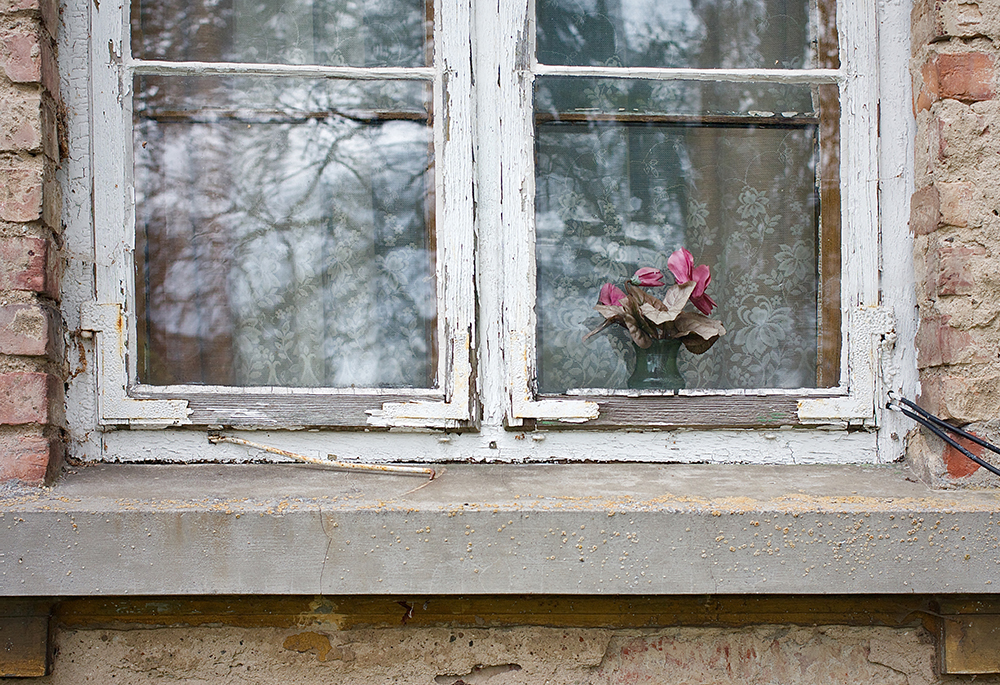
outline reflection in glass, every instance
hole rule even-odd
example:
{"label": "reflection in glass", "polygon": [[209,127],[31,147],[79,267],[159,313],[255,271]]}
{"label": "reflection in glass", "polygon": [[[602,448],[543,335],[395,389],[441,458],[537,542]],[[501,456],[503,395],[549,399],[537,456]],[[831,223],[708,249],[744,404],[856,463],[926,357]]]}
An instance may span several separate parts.
{"label": "reflection in glass", "polygon": [[365,67],[414,67],[427,65],[426,46],[430,22],[424,0],[203,0],[196,2],[173,0],[132,0],[132,51],[135,58],[150,59],[295,64],[341,65]]}
{"label": "reflection in glass", "polygon": [[698,117],[698,121],[704,123],[713,115],[743,115],[764,118],[816,117],[818,107],[814,101],[815,90],[811,86],[774,83],[702,82],[697,81],[566,77],[543,77],[536,80],[535,99],[535,112],[548,119],[571,120],[591,120],[635,114],[645,122],[659,116],[687,115]]}
{"label": "reflection in glass", "polygon": [[204,383],[241,386],[428,387],[434,383],[433,339],[436,317],[432,235],[426,200],[432,175],[425,85],[405,82],[349,82],[258,77],[138,77],[135,86],[136,283],[140,381],[149,384]]}
{"label": "reflection in glass", "polygon": [[719,68],[809,68],[816,65],[816,46],[824,32],[810,21],[816,15],[815,0],[537,0],[537,58],[541,64],[580,66],[681,67]]}
{"label": "reflection in glass", "polygon": [[[709,293],[720,306],[713,314],[729,331],[703,356],[680,352],[680,362],[687,388],[784,388],[817,386],[817,345],[820,310],[817,296],[819,285],[818,119],[811,115],[742,115],[714,118],[680,114],[642,117],[596,105],[594,112],[575,119],[571,112],[539,111],[536,128],[536,174],[538,377],[541,392],[558,393],[573,388],[624,388],[634,361],[634,348],[623,328],[613,327],[583,343],[581,337],[603,320],[593,309],[603,282],[625,282],[639,266],[651,266],[666,271],[669,253],[684,246],[713,271]],[[768,99],[764,92],[755,96],[757,103]]]}

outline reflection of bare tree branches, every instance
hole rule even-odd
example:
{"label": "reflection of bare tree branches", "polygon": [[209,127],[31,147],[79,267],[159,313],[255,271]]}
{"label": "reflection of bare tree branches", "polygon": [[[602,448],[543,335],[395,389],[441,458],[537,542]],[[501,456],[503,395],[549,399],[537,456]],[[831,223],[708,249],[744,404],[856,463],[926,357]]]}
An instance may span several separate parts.
{"label": "reflection of bare tree branches", "polygon": [[[177,144],[159,145],[151,136],[137,160],[146,176],[170,166],[183,179],[196,169],[183,167],[181,148],[199,140],[199,154],[216,161],[199,170],[198,188],[220,185],[222,191],[211,207],[200,201],[178,209],[193,213],[189,222],[203,228],[203,241],[223,244],[227,256],[208,267],[223,274],[221,281],[232,309],[235,383],[240,384],[325,385],[425,385],[429,376],[425,317],[433,319],[435,298],[430,258],[425,249],[424,204],[430,133],[422,100],[424,84],[304,82],[300,79],[228,78],[236,88],[209,90],[219,95],[208,109],[178,98],[165,97],[183,78],[145,77],[156,97],[136,107],[141,129],[170,129]],[[150,263],[169,264],[190,272],[187,249],[150,256]],[[394,111],[354,106],[372,92],[401,104]],[[152,287],[162,298],[178,298],[184,284],[168,282],[161,267],[161,277]],[[172,321],[161,319],[150,324],[158,345],[170,345]],[[150,244],[157,242],[156,233],[165,217],[148,224]],[[200,377],[182,377],[194,370],[181,367],[182,382],[197,382]],[[153,301],[146,311],[155,315],[158,307]]]}

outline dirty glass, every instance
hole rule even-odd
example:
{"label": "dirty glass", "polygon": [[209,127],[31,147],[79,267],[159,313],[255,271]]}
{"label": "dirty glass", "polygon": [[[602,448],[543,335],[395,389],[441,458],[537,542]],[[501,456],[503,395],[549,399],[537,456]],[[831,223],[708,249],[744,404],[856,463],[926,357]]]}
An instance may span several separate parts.
{"label": "dirty glass", "polygon": [[817,21],[812,1],[804,0],[537,0],[537,54],[539,63],[556,65],[597,66],[735,68],[808,68],[816,65]]}
{"label": "dirty glass", "polygon": [[[727,332],[702,355],[681,349],[677,359],[686,388],[724,389],[820,387],[837,384],[839,357],[839,192],[836,86],[768,82],[549,76],[536,79],[534,100],[536,141],[537,374],[540,392],[554,394],[582,388],[625,389],[635,366],[636,348],[625,327],[613,325],[584,341],[584,336],[605,320],[594,308],[605,282],[621,287],[640,266],[661,269],[667,287],[674,283],[666,262],[672,252],[684,247],[712,272],[707,292],[719,306],[710,313]],[[548,64],[592,66],[791,69],[838,66],[831,3],[767,0],[724,2],[688,0],[538,0],[538,61]],[[662,297],[666,287],[651,287],[649,293]]]}
{"label": "dirty glass", "polygon": [[202,0],[198,2],[180,2],[176,0],[132,0],[132,49],[134,57],[143,59],[334,65],[378,67],[415,67],[429,65],[429,20],[423,0]]}
{"label": "dirty glass", "polygon": [[140,381],[153,384],[200,383],[242,386],[427,387],[433,384],[435,299],[431,221],[427,208],[432,162],[426,85],[417,82],[316,80],[267,77],[196,77],[140,76],[135,81],[134,163],[136,198],[136,278]]}

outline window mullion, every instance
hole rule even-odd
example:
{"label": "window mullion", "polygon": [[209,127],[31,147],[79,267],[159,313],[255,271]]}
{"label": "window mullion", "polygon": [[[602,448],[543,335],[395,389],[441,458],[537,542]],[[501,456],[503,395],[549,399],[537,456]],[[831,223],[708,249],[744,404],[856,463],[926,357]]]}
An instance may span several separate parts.
{"label": "window mullion", "polygon": [[837,8],[842,67],[846,75],[840,85],[842,146],[841,173],[843,196],[841,297],[843,321],[843,336],[841,385],[848,387],[848,395],[839,398],[804,400],[799,404],[798,417],[805,423],[839,422],[876,424],[882,411],[877,398],[881,396],[881,354],[883,345],[895,328],[890,312],[880,306],[879,287],[878,143],[878,33],[875,7],[864,3],[839,2]]}
{"label": "window mullion", "polygon": [[553,76],[638,79],[651,80],[675,80],[746,83],[818,84],[825,83],[836,83],[842,79],[841,71],[837,69],[729,69],[633,67],[580,66],[548,65],[538,64],[535,69],[535,74],[541,76]]}
{"label": "window mullion", "polygon": [[498,47],[499,51],[498,95],[501,178],[500,221],[505,251],[504,286],[503,325],[507,366],[507,383],[510,400],[508,423],[520,426],[525,419],[546,418],[570,422],[584,422],[598,417],[598,404],[584,400],[536,400],[534,384],[536,319],[534,305],[536,291],[535,234],[535,216],[533,94],[535,59],[534,41],[535,21],[532,2],[499,3]]}
{"label": "window mullion", "polygon": [[418,80],[433,81],[436,71],[431,67],[362,67],[253,63],[147,60],[126,60],[125,68],[135,74],[146,75],[242,75],[291,76],[303,78],[334,78],[352,80]]}
{"label": "window mullion", "polygon": [[384,403],[380,411],[370,412],[369,424],[383,426],[421,426],[454,427],[475,417],[473,390],[475,291],[472,142],[474,120],[471,64],[472,0],[454,2],[438,0],[435,13],[434,103],[433,110],[435,164],[435,222],[438,227],[436,273],[438,292],[439,377],[445,392],[445,402],[421,401]]}

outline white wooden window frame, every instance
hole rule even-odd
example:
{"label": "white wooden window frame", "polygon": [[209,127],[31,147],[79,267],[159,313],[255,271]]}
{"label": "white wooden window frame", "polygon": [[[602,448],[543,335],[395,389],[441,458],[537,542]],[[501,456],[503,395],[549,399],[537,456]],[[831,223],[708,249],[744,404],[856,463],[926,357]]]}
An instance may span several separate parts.
{"label": "white wooden window frame", "polygon": [[[256,428],[253,438],[305,454],[374,461],[497,460],[501,461],[618,460],[783,463],[845,463],[893,461],[902,454],[905,427],[893,413],[881,414],[883,386],[916,392],[912,263],[907,221],[912,182],[913,124],[909,105],[909,3],[856,3],[840,0],[837,9],[841,67],[835,70],[590,69],[539,65],[534,61],[533,1],[437,0],[434,67],[408,70],[299,67],[283,65],[170,64],[135,61],[130,55],[126,4],[67,2],[67,19],[76,23],[63,34],[63,47],[89,36],[85,75],[70,78],[71,122],[90,138],[70,145],[90,151],[83,170],[66,178],[69,250],[87,254],[83,233],[93,230],[93,280],[88,282],[87,265],[69,265],[81,272],[80,284],[66,283],[68,307],[79,303],[81,333],[97,333],[91,363],[84,363],[69,383],[70,422],[85,459],[128,461],[262,458],[230,445],[207,446],[204,431],[158,429],[182,426]],[[773,81],[838,84],[841,96],[842,292],[841,386],[825,390],[683,391],[678,399],[726,404],[762,395],[794,403],[794,425],[762,429],[643,426],[596,440],[603,397],[541,397],[534,391],[534,197],[532,80],[546,74],[633,78]],[[434,82],[434,131],[439,228],[438,268],[441,391],[393,392],[272,388],[240,390],[246,410],[233,416],[231,407],[192,418],[191,396],[211,408],[213,389],[179,386],[156,388],[134,385],[135,338],[132,317],[134,221],[129,173],[131,158],[130,92],[133,72],[178,73],[186,68],[196,73],[254,73],[343,78],[414,78]],[[328,417],[348,405],[362,412],[364,424],[389,431],[293,431],[288,428],[336,426]],[[74,216],[90,215],[90,228],[81,232]],[[75,194],[83,182],[91,203]]]}
{"label": "white wooden window frame", "polygon": [[[506,190],[500,202],[502,245],[508,249],[503,309],[507,382],[510,393],[507,417],[509,425],[522,425],[527,419],[584,424],[598,418],[604,403],[595,399],[540,398],[535,387],[535,288],[534,215],[533,83],[536,76],[799,84],[839,86],[841,113],[842,268],[841,273],[842,333],[840,385],[831,389],[757,389],[732,391],[680,390],[675,395],[697,398],[725,397],[729,403],[750,397],[790,398],[797,405],[787,423],[874,427],[880,414],[881,380],[879,350],[885,337],[894,330],[893,316],[881,303],[879,286],[880,250],[878,187],[878,161],[879,45],[875,4],[841,1],[837,7],[840,60],[839,69],[721,69],[560,66],[539,64],[535,59],[533,2],[499,3],[499,30],[490,32],[496,43],[479,48],[499,57],[499,97],[496,104],[501,138],[508,142],[499,155],[501,186]],[[589,395],[629,397],[627,392],[581,391]],[[514,63],[514,70],[502,67]]]}
{"label": "white wooden window frame", "polygon": [[[472,207],[472,140],[471,5],[467,2],[439,2],[434,10],[434,59],[431,67],[381,68],[145,60],[132,57],[128,3],[95,3],[91,13],[92,92],[94,149],[102,151],[94,166],[96,298],[81,309],[81,328],[97,333],[98,379],[98,412],[101,425],[160,427],[198,423],[256,427],[309,426],[408,426],[457,428],[469,425],[476,415],[472,387],[474,351],[474,245]],[[252,75],[361,80],[389,79],[422,81],[432,85],[436,224],[440,227],[436,259],[438,340],[438,390],[328,388],[243,388],[192,385],[148,386],[137,385],[134,297],[135,193],[132,184],[132,77],[144,74],[171,75]]]}

